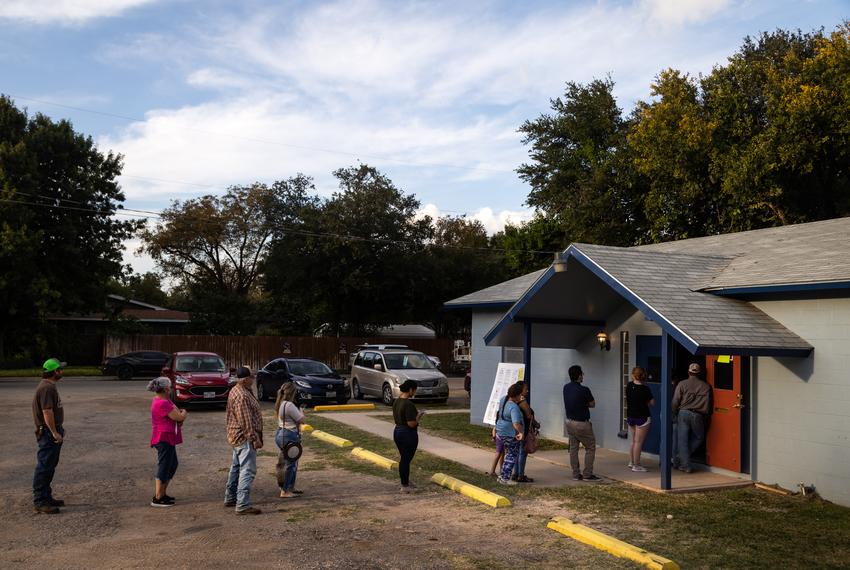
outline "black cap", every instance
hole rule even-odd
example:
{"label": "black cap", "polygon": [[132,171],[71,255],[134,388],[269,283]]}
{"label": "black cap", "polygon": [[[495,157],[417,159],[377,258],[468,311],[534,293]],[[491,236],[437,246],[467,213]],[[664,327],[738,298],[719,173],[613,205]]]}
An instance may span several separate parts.
{"label": "black cap", "polygon": [[236,373],[236,377],[240,379],[246,378],[251,376],[251,369],[246,366],[241,366],[237,368]]}
{"label": "black cap", "polygon": [[416,382],[408,379],[399,386],[399,390],[402,392],[408,392],[413,389],[416,389],[418,386]]}

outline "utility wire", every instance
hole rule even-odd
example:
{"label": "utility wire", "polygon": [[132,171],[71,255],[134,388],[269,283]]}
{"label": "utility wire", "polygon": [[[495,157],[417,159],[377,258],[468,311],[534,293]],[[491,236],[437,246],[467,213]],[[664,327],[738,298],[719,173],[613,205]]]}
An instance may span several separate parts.
{"label": "utility wire", "polygon": [[[341,155],[371,160],[392,162],[402,165],[421,167],[434,167],[507,174],[514,174],[513,170],[498,169],[442,163],[434,163],[410,161],[374,155],[368,155],[340,150],[288,143],[272,140],[207,130],[190,127],[184,127],[185,130],[196,132],[201,134],[210,135],[284,147]],[[145,122],[145,119],[141,118],[72,106],[28,97],[6,94],[12,98],[88,113],[110,117],[133,122]]]}
{"label": "utility wire", "polygon": [[[520,253],[553,255],[560,252],[556,251],[534,250],[518,250],[514,249],[436,244],[418,244],[388,239],[363,237],[350,234],[339,234],[327,232],[314,232],[281,225],[280,229],[286,233],[308,237],[325,238],[372,243],[407,245],[413,247],[435,247],[447,249],[503,253]],[[117,215],[132,216],[147,220],[152,219],[164,220],[160,212],[127,209],[105,210],[39,202],[35,202],[4,198],[0,198],[0,202],[24,205],[77,211],[94,215],[110,216]],[[19,192],[18,194],[49,199],[55,201],[64,201],[74,203],[82,203],[74,200],[37,195]],[[208,220],[198,219],[191,222],[199,225],[212,224],[219,227],[221,223],[215,220]]]}

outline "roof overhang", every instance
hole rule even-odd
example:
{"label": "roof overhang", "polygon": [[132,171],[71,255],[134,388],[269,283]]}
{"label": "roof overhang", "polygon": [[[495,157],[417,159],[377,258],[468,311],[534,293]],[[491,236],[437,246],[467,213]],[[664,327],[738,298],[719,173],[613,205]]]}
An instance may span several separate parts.
{"label": "roof overhang", "polygon": [[[736,354],[754,356],[789,356],[804,357],[811,353],[812,347],[800,338],[794,347],[766,341],[761,345],[749,339],[740,345],[729,343],[700,343],[675,322],[616,275],[577,246],[573,244],[531,285],[484,337],[485,343],[492,346],[523,346],[525,325],[532,324],[531,346],[539,348],[575,348],[589,335],[604,327],[607,318],[625,301],[655,323],[692,354]],[[626,248],[613,248],[624,253]],[[710,295],[690,291],[696,295]],[[730,299],[727,303],[737,302]]]}

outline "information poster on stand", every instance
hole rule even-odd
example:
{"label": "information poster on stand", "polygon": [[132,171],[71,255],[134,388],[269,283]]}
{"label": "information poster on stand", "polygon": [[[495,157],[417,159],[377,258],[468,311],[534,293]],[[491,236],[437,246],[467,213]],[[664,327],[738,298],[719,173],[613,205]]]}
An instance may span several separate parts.
{"label": "information poster on stand", "polygon": [[500,401],[506,394],[509,387],[513,384],[524,379],[524,371],[525,365],[521,363],[499,363],[490,398],[483,419],[486,424],[491,425],[495,425],[499,408]]}

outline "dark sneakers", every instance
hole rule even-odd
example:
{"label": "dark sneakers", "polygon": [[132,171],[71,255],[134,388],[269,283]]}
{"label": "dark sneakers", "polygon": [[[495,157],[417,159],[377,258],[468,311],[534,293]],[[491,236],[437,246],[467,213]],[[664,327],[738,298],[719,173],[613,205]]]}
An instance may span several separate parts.
{"label": "dark sneakers", "polygon": [[576,481],[581,481],[583,480],[583,476],[580,474],[576,474],[572,476],[572,479]]}
{"label": "dark sneakers", "polygon": [[42,504],[40,505],[34,505],[34,509],[36,513],[43,514],[57,514],[61,511],[55,506],[48,504]]}
{"label": "dark sneakers", "polygon": [[589,474],[591,475],[587,475],[583,476],[583,480],[586,481],[597,482],[602,480],[603,479],[599,477],[594,474]]}
{"label": "dark sneakers", "polygon": [[168,500],[165,496],[161,498],[153,497],[149,506],[162,508],[166,507],[170,507],[174,506],[174,502]]}
{"label": "dark sneakers", "polygon": [[262,511],[260,509],[253,507],[249,507],[241,510],[236,510],[236,514],[239,515],[256,515],[261,514]]}
{"label": "dark sneakers", "polygon": [[65,505],[65,501],[60,499],[51,498],[47,500],[46,504],[55,507],[64,507]]}

